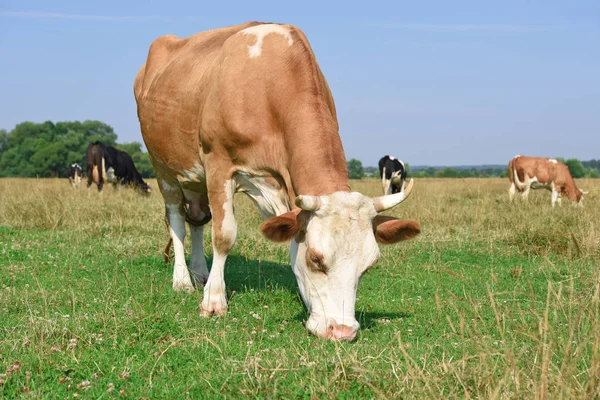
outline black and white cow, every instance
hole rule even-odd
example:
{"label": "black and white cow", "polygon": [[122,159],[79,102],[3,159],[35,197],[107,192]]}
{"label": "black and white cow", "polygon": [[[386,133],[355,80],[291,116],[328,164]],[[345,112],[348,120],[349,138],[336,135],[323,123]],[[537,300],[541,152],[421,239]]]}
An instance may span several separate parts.
{"label": "black and white cow", "polygon": [[382,181],[383,190],[385,195],[392,194],[404,191],[407,177],[406,170],[404,163],[400,160],[388,155],[386,155],[379,160],[379,170]]}
{"label": "black and white cow", "polygon": [[67,176],[72,187],[74,188],[78,188],[82,180],[82,167],[77,163],[72,163],[67,169]]}
{"label": "black and white cow", "polygon": [[118,182],[122,185],[130,185],[141,190],[144,193],[151,193],[151,188],[143,179],[141,175],[137,170],[130,155],[111,146],[106,146],[99,142],[94,142],[88,148],[87,153],[88,163],[87,167],[88,177],[88,189],[94,181],[98,187],[98,191],[101,191],[104,182],[112,182],[115,188]]}

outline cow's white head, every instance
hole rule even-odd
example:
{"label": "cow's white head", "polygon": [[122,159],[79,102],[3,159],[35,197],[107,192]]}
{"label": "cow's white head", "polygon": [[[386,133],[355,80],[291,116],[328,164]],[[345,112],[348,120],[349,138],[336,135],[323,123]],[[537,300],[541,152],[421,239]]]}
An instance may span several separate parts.
{"label": "cow's white head", "polygon": [[301,296],[310,314],[306,325],[309,331],[319,336],[337,340],[353,340],[360,326],[355,317],[355,302],[359,282],[363,274],[379,259],[379,249],[377,243],[390,244],[413,238],[420,233],[420,225],[414,220],[402,220],[377,214],[402,202],[410,193],[413,183],[412,179],[404,192],[372,199],[356,192],[337,192],[323,196],[298,196],[294,202],[300,208],[265,221],[261,226],[261,231],[268,238],[275,241],[286,241],[292,239],[291,246],[292,267],[297,280]]}

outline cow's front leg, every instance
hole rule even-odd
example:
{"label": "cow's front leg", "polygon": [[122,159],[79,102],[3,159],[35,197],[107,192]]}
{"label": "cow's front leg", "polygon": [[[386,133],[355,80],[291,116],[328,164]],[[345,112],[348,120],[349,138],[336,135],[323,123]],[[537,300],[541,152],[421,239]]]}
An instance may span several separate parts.
{"label": "cow's front leg", "polygon": [[166,204],[166,212],[169,225],[169,230],[173,243],[174,255],[175,259],[173,275],[173,289],[176,291],[184,291],[190,293],[194,290],[189,272],[185,262],[184,241],[186,233],[185,220],[185,215],[182,204],[173,203],[171,204]]}
{"label": "cow's front leg", "polygon": [[557,202],[560,198],[559,197],[559,192],[555,190],[554,191],[554,187],[552,190],[552,194],[551,203],[552,207],[556,207],[555,206]]}
{"label": "cow's front leg", "polygon": [[200,314],[203,318],[210,316],[214,313],[218,315],[224,315],[227,311],[227,304],[224,277],[224,270],[226,259],[235,242],[237,234],[237,224],[234,215],[234,205],[233,200],[235,189],[235,183],[232,179],[228,179],[224,184],[209,185],[209,198],[213,220],[212,227],[213,261],[209,277],[204,289],[204,295],[202,303],[202,309]]}

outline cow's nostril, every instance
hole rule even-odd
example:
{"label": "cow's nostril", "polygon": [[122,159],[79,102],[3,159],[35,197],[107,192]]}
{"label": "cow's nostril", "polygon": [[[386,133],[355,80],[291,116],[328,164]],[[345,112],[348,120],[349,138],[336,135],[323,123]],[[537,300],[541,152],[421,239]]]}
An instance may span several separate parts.
{"label": "cow's nostril", "polygon": [[343,340],[352,341],[356,336],[357,330],[345,325],[337,325],[333,324],[328,326],[328,338],[335,340]]}

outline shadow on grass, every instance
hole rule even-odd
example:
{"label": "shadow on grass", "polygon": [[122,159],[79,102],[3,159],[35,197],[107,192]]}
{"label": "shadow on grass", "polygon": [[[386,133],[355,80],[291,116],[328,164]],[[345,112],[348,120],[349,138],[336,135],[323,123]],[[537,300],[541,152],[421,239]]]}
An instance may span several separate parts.
{"label": "shadow on grass", "polygon": [[[225,280],[229,294],[232,290],[241,293],[251,290],[267,292],[280,289],[293,293],[300,305],[302,301],[299,295],[295,277],[289,264],[285,264],[267,261],[247,259],[241,256],[231,255],[227,259],[225,270]],[[363,330],[369,330],[380,324],[385,324],[389,321],[405,318],[411,318],[412,314],[401,312],[356,311],[356,316]],[[304,308],[303,311],[295,315],[292,320],[303,323],[308,319],[308,312]],[[162,263],[165,267],[172,268],[172,262],[166,264]],[[212,258],[207,258],[209,267],[212,263]]]}
{"label": "shadow on grass", "polygon": [[[297,290],[296,280],[289,264],[284,264],[268,261],[247,259],[241,256],[235,255],[229,255],[227,259],[224,274],[225,283],[228,291],[245,292],[251,289],[259,291],[269,291],[279,289],[283,289],[295,293]],[[157,266],[171,274],[174,262],[172,258],[166,264],[161,257],[151,256],[135,259],[131,265],[140,265],[149,264]],[[212,263],[212,257],[207,257],[207,264],[210,270]],[[186,261],[189,267],[189,258]]]}
{"label": "shadow on grass", "polygon": [[[241,256],[231,255],[227,259],[225,270],[225,280],[228,290],[239,292],[247,291],[251,289],[262,291],[267,291],[279,289],[283,289],[295,293],[297,289],[295,277],[289,264],[284,264],[268,261],[247,259]],[[209,266],[213,263],[211,258],[207,260]]]}
{"label": "shadow on grass", "polygon": [[412,318],[412,314],[401,312],[367,312],[359,312],[357,316],[362,329],[368,330],[373,328],[380,324],[386,324],[393,320],[408,318]]}

